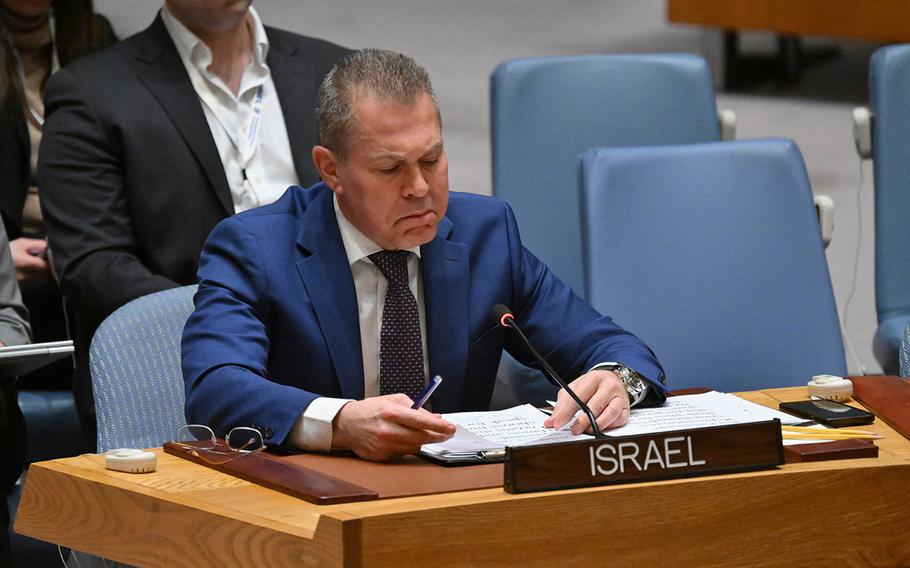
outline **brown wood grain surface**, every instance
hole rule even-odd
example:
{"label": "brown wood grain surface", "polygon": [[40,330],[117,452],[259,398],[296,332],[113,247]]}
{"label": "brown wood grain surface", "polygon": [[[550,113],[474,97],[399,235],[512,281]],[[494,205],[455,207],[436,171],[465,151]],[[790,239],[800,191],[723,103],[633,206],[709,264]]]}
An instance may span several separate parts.
{"label": "brown wood grain surface", "polygon": [[857,39],[881,42],[910,42],[910,3],[905,0],[668,0],[667,11],[669,21],[734,30],[755,30],[795,36],[814,35],[848,39]]}
{"label": "brown wood grain surface", "polygon": [[365,462],[354,457],[318,454],[302,454],[274,458],[306,468],[320,471],[332,476],[377,492],[381,499],[498,487],[503,484],[503,465],[499,463],[450,467],[443,467],[414,456],[406,456],[390,463]]}
{"label": "brown wood grain surface", "polygon": [[866,408],[875,413],[878,418],[893,428],[906,438],[910,439],[910,379],[893,376],[864,376],[850,378],[854,385],[854,398],[863,404]]}
{"label": "brown wood grain surface", "polygon": [[223,455],[206,454],[204,449],[196,448],[191,445],[173,442],[166,442],[163,449],[167,453],[226,474],[317,504],[330,504],[369,500],[379,498],[377,492],[346,480],[335,477],[327,472],[308,468],[284,459],[269,456],[264,452],[252,453],[225,461]]}
{"label": "brown wood grain surface", "polygon": [[[137,475],[104,470],[102,456],[88,455],[32,465],[14,527],[19,532],[137,566],[461,566],[494,565],[553,566],[558,556],[558,565],[625,566],[910,566],[910,491],[910,443],[879,420],[867,427],[883,434],[878,458],[789,464],[775,470],[510,496],[497,488],[322,506],[312,504],[159,452],[158,472]],[[775,408],[779,401],[806,398],[804,387],[743,394]],[[630,527],[642,546],[629,546]]]}

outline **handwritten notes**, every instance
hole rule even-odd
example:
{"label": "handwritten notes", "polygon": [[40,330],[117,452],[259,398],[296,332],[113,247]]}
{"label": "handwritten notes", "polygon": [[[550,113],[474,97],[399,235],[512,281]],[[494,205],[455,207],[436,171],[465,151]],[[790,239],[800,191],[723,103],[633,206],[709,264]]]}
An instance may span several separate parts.
{"label": "handwritten notes", "polygon": [[[467,458],[483,459],[492,455],[499,456],[505,447],[589,439],[588,435],[572,436],[567,426],[557,431],[542,426],[547,415],[530,405],[523,405],[500,411],[456,413],[443,416],[456,425],[456,435],[444,443],[423,445],[422,452],[436,457]],[[764,421],[776,418],[783,424],[796,424],[804,420],[728,394],[713,391],[701,394],[672,397],[661,407],[633,409],[628,422],[625,426],[604,432],[608,436],[618,436],[642,434]]]}

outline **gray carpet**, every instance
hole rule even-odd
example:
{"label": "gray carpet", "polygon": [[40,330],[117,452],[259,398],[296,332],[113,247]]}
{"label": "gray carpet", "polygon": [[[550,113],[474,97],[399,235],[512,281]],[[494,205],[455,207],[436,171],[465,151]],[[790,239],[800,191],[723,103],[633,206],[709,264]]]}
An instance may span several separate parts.
{"label": "gray carpet", "polygon": [[[702,53],[714,61],[716,37],[696,28],[667,24],[663,0],[620,0],[545,2],[498,0],[494,3],[471,0],[412,0],[313,2],[258,0],[254,3],[267,24],[329,39],[351,47],[385,47],[411,54],[429,70],[441,101],[453,189],[482,193],[490,193],[488,77],[495,66],[506,59],[523,56],[617,52],[685,51]],[[738,139],[780,135],[796,140],[804,154],[814,191],[831,196],[835,202],[835,233],[827,254],[842,322],[846,319],[849,370],[854,373],[880,371],[871,353],[871,339],[875,329],[873,270],[873,217],[871,164],[866,163],[863,185],[859,188],[860,164],[852,144],[851,108],[866,101],[867,59],[876,46],[855,42],[841,42],[842,56],[806,71],[798,85],[788,86],[769,81],[735,94],[719,93],[718,105],[738,113]],[[143,28],[154,16],[159,4],[152,0],[96,0],[96,9],[109,17],[121,38]],[[774,45],[770,38],[757,33],[743,39],[747,50],[761,53]]]}

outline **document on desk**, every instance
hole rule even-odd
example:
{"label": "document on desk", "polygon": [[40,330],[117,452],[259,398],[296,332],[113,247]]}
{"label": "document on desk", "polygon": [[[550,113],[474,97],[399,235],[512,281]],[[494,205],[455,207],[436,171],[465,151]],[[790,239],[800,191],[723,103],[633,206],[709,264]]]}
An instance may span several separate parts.
{"label": "document on desk", "polygon": [[[547,415],[531,405],[524,405],[498,411],[444,414],[443,417],[456,425],[456,434],[446,442],[423,445],[421,454],[433,460],[449,463],[497,461],[502,459],[505,447],[592,439],[588,435],[573,436],[566,426],[558,431],[542,426]],[[660,407],[633,409],[625,426],[604,432],[608,437],[634,435],[717,426],[723,426],[779,419],[783,425],[802,423],[803,419],[745,400],[730,394],[713,391],[701,394],[671,397]],[[783,444],[807,442],[786,440]]]}
{"label": "document on desk", "polygon": [[[625,426],[607,432],[607,436],[616,436],[646,434],[666,431],[730,425],[779,419],[782,425],[793,425],[805,422],[804,418],[797,417],[746,400],[730,394],[712,391],[702,394],[669,397],[663,406],[651,408],[633,409],[628,422]],[[784,445],[806,443],[805,440],[784,440]]]}
{"label": "document on desk", "polygon": [[444,414],[444,418],[456,425],[456,434],[444,443],[428,444],[421,447],[421,454],[437,461],[450,462],[459,462],[468,461],[483,462],[502,461],[505,447],[590,439],[587,435],[572,436],[569,425],[557,430],[542,425],[548,416],[530,404],[526,404],[501,411],[487,411]]}

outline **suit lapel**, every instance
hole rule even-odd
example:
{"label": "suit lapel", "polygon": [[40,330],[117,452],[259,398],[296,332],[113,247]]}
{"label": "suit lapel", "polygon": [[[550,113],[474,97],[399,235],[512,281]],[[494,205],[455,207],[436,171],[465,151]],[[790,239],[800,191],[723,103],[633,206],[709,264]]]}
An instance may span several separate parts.
{"label": "suit lapel", "polygon": [[310,204],[301,222],[302,227],[298,235],[298,243],[305,251],[306,257],[297,263],[297,268],[315,312],[340,384],[342,395],[346,398],[360,399],[364,398],[363,369],[359,328],[359,318],[353,278],[335,216],[331,191],[327,191]]}
{"label": "suit lapel", "polygon": [[427,326],[427,343],[430,376],[439,375],[444,379],[433,399],[433,411],[438,412],[456,412],[460,410],[468,352],[469,277],[470,277],[467,245],[447,240],[453,226],[449,218],[444,218],[438,226],[436,239],[421,247],[421,262]]}
{"label": "suit lapel", "polygon": [[312,142],[318,138],[316,121],[310,118],[312,110],[302,112],[302,109],[315,109],[316,105],[315,95],[318,87],[315,82],[313,65],[303,55],[298,53],[295,45],[283,41],[275,34],[269,34],[270,27],[266,29],[270,44],[267,59],[282,110],[296,172],[302,186],[319,177],[312,162],[311,153]]}
{"label": "suit lapel", "polygon": [[225,211],[229,216],[235,212],[223,165],[199,100],[177,51],[159,15],[151,26],[144,32],[143,42],[138,43],[136,58],[143,64],[138,67],[138,78],[157,99],[200,164]]}
{"label": "suit lapel", "polygon": [[[335,217],[331,191],[327,191],[309,205],[301,223],[297,241],[307,256],[297,263],[298,271],[314,309],[340,383],[343,397],[361,399],[364,395],[362,357],[359,328],[359,318],[353,279]],[[460,409],[468,351],[469,268],[468,249],[464,244],[448,241],[453,225],[447,217],[440,223],[435,240],[421,247],[421,263],[427,327],[427,343],[430,376],[438,374],[445,379],[433,399],[433,411],[438,412],[456,412]]]}

